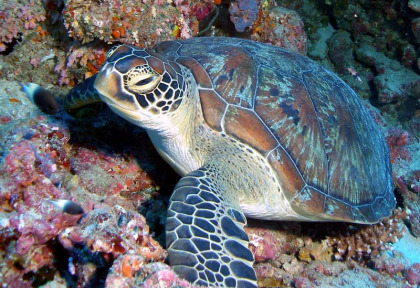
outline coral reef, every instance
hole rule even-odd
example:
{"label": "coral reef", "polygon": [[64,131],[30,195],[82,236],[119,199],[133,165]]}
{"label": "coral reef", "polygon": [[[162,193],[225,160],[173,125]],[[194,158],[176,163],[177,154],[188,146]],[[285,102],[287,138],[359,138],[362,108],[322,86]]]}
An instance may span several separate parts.
{"label": "coral reef", "polygon": [[[250,221],[247,231],[251,241],[250,247],[255,256],[256,262],[255,266],[258,277],[258,284],[262,287],[282,286],[289,287],[336,287],[341,286],[345,283],[354,283],[354,276],[359,275],[360,284],[356,287],[399,287],[404,281],[408,281],[412,286],[416,280],[416,266],[412,267],[406,259],[396,252],[389,252],[392,243],[402,236],[404,228],[402,221],[406,216],[403,211],[399,210],[394,217],[373,225],[350,225],[339,223],[326,225],[325,223],[311,224],[286,223]],[[374,266],[377,271],[367,268]]]}
{"label": "coral reef", "polygon": [[115,260],[113,265],[110,270],[110,274],[107,278],[106,283],[106,288],[117,288],[140,287],[150,288],[159,287],[167,287],[192,288],[191,284],[185,280],[181,279],[172,271],[168,265],[158,262],[146,264],[143,257],[136,255],[124,255],[126,256],[121,256]]}
{"label": "coral reef", "polygon": [[[406,230],[401,220],[407,220],[407,214],[400,209],[397,209],[395,214],[392,218],[384,220],[377,224],[369,225],[352,225],[334,224],[334,229],[328,228],[321,224],[312,225],[317,228],[305,227],[308,225],[281,225],[275,224],[263,225],[264,229],[252,227],[258,223],[253,223],[248,229],[248,233],[251,237],[251,246],[257,262],[262,262],[276,259],[282,254],[293,255],[297,255],[299,260],[307,262],[314,260],[321,260],[326,261],[355,259],[360,262],[368,260],[372,257],[378,256],[383,251],[389,249],[390,245],[402,237]],[[296,235],[303,235],[302,239],[296,239]],[[276,230],[280,228],[281,232]]]}
{"label": "coral reef", "polygon": [[[120,137],[117,141],[112,133],[117,129],[114,125],[135,132],[135,128],[115,119],[115,124],[108,124],[109,132],[97,121],[90,126],[84,120],[69,122],[64,113],[59,117],[46,117],[18,90],[19,84],[2,81],[1,84],[11,88],[2,91],[3,108],[1,112],[2,125],[0,130],[4,141],[2,151],[6,151],[0,167],[0,237],[2,244],[0,248],[0,256],[3,264],[0,271],[2,285],[9,287],[25,287],[38,286],[51,281],[61,284],[63,275],[68,275],[67,284],[84,286],[88,283],[98,283],[104,280],[115,259],[122,255],[138,255],[146,262],[164,260],[165,252],[157,242],[151,238],[146,221],[136,210],[142,201],[150,199],[153,192],[159,189],[151,178],[167,177],[165,173],[156,174],[158,162],[149,160],[157,157],[146,137],[136,136],[134,142]],[[69,199],[81,205],[86,213],[82,216],[65,214],[48,200]],[[97,141],[101,139],[114,138],[116,146],[102,145]],[[111,120],[113,116],[109,111],[104,111],[104,124]],[[123,143],[127,144],[123,152],[116,151]],[[103,177],[102,185],[97,186],[93,182],[100,183],[98,176]],[[118,153],[120,157],[110,157],[114,153]],[[149,272],[149,277],[158,277]],[[144,133],[138,129],[138,133]]]}
{"label": "coral reef", "polygon": [[64,229],[59,235],[59,241],[65,249],[73,251],[78,250],[84,250],[79,246],[87,246],[87,249],[93,253],[101,253],[109,255],[116,259],[120,255],[128,253],[133,253],[143,256],[146,261],[154,260],[156,261],[163,260],[166,255],[164,251],[155,240],[151,239],[144,217],[134,212],[128,212],[118,205],[110,208],[96,209],[89,213],[79,221],[78,225]]}
{"label": "coral reef", "polygon": [[347,232],[336,230],[327,236],[326,240],[328,244],[327,247],[332,247],[335,259],[345,259],[347,260],[351,258],[359,260],[366,259],[380,255],[380,252],[388,249],[390,244],[397,242],[402,236],[406,229],[401,220],[405,220],[407,218],[407,214],[400,209],[396,209],[395,214],[392,218],[386,219],[375,225],[358,225],[346,226]]}
{"label": "coral reef", "polygon": [[[146,1],[138,2],[114,0],[105,2],[99,1],[83,1],[75,0],[73,1],[67,1],[63,11],[64,21],[70,37],[74,38],[83,43],[88,43],[95,39],[99,39],[107,43],[124,43],[150,47],[156,43],[161,41],[170,39],[174,30],[173,25],[177,25],[181,32],[179,36],[183,38],[189,37],[189,32],[183,32],[189,30],[186,20],[181,12],[166,1]],[[183,1],[175,1],[178,3]]]}
{"label": "coral reef", "polygon": [[[251,241],[250,247],[255,255],[259,286],[267,287],[414,287],[420,285],[420,259],[407,260],[392,244],[401,237],[420,237],[420,56],[420,1],[338,0],[315,1],[303,0],[264,0],[252,1],[188,0],[98,1],[15,0],[0,2],[0,147],[0,286],[12,287],[190,287],[187,282],[179,278],[163,261],[165,256],[163,236],[166,205],[177,176],[157,155],[143,130],[121,120],[115,115],[98,107],[87,108],[88,118],[74,119],[62,112],[55,116],[47,116],[36,109],[20,91],[17,81],[40,83],[59,99],[74,85],[96,73],[104,63],[107,51],[112,44],[125,43],[148,47],[163,40],[203,36],[235,36],[278,45],[309,56],[340,75],[365,100],[365,105],[384,133],[390,151],[399,208],[391,218],[374,225],[272,222],[250,220],[247,229]],[[67,215],[48,200],[68,199],[80,205],[86,212],[82,215]]]}
{"label": "coral reef", "polygon": [[13,42],[21,41],[21,39],[33,33],[45,34],[45,32],[40,24],[46,20],[46,13],[41,0],[36,0],[26,1],[20,0],[18,1],[13,1],[12,3],[4,1],[0,2],[0,52],[4,52]]}
{"label": "coral reef", "polygon": [[414,264],[406,270],[406,278],[409,284],[414,285],[420,285],[420,263],[416,263]]}
{"label": "coral reef", "polygon": [[395,177],[395,183],[402,198],[402,203],[406,209],[408,218],[407,220],[411,233],[417,237],[420,237],[420,192],[420,172],[418,164],[418,159],[420,159],[420,141],[414,134],[402,129],[394,127],[390,127],[385,132],[387,142],[390,149],[391,162],[393,163],[393,169]]}
{"label": "coral reef", "polygon": [[303,22],[295,11],[282,7],[274,7],[266,12],[258,24],[253,30],[251,39],[266,43],[269,43],[278,46],[306,55],[307,42],[306,34],[305,34]]}

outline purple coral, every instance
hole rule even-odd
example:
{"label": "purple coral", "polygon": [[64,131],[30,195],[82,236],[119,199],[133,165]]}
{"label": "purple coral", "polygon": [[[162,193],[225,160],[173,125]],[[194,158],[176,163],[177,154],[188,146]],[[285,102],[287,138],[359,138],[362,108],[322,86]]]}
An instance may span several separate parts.
{"label": "purple coral", "polygon": [[257,1],[251,0],[238,0],[232,2],[229,10],[230,14],[230,18],[234,25],[235,25],[235,29],[239,32],[244,32],[246,28],[248,28],[257,17],[258,9]]}

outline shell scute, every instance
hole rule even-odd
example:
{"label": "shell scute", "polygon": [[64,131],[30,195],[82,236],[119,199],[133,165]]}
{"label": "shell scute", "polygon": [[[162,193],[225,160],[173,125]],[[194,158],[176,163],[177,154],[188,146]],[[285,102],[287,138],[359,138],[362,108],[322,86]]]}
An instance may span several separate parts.
{"label": "shell scute", "polygon": [[324,203],[326,199],[326,195],[310,187],[305,187],[301,192],[292,199],[291,205],[294,210],[301,215],[311,219],[322,219],[322,215],[324,211]]}
{"label": "shell scute", "polygon": [[390,183],[388,172],[390,168],[379,158],[388,156],[384,141],[378,143],[377,139],[383,139],[365,108],[351,89],[334,75],[320,68],[316,73],[303,73],[303,80],[309,92],[316,111],[317,119],[321,129],[323,142],[323,153],[328,159],[328,189],[323,188],[330,196],[347,201],[353,205],[372,203],[378,195],[371,191],[386,191]]}
{"label": "shell scute", "polygon": [[300,55],[278,47],[270,45],[265,45],[257,42],[247,41],[241,41],[240,45],[254,58],[247,61],[255,61],[266,65],[276,71],[281,71],[285,74],[295,77],[300,78],[302,73],[305,71],[310,71],[314,65],[312,61]]}
{"label": "shell scute", "polygon": [[262,154],[265,155],[270,151],[275,148],[278,144],[276,140],[269,131],[262,121],[257,117],[253,111],[230,105],[227,109],[223,122],[224,128],[227,134],[232,135],[240,141],[253,147]]}
{"label": "shell scute", "polygon": [[346,219],[352,221],[354,220],[354,216],[353,214],[352,207],[349,205],[341,201],[339,201],[328,196],[325,200],[324,209],[325,215],[330,217],[329,218],[333,220],[337,220],[342,221],[340,220]]}
{"label": "shell scute", "polygon": [[372,208],[375,213],[376,217],[376,219],[379,219],[383,214],[387,212],[387,207],[390,207],[391,205],[395,205],[394,203],[395,201],[392,194],[391,196],[390,193],[386,194],[384,192],[384,195],[380,197],[379,196],[373,204],[372,203]]}
{"label": "shell scute", "polygon": [[[255,111],[267,125],[283,147],[295,162],[297,167],[302,174],[306,182],[310,183],[317,188],[324,191],[327,191],[327,159],[324,152],[323,137],[311,99],[304,85],[299,79],[292,76],[275,71],[267,67],[261,67],[259,75],[259,86],[256,94],[255,107]],[[274,90],[277,96],[271,96]]]}
{"label": "shell scute", "polygon": [[374,220],[372,219],[377,219],[379,218],[377,214],[374,211],[372,207],[372,205],[365,205],[367,206],[354,207],[352,212],[355,220],[356,221],[360,223],[372,222]]}
{"label": "shell scute", "polygon": [[195,59],[187,57],[181,57],[176,60],[176,62],[181,64],[189,68],[194,76],[196,80],[199,87],[200,88],[209,88],[209,89],[213,88],[212,86],[212,82],[209,77],[207,73],[199,63]]}
{"label": "shell scute", "polygon": [[[252,61],[248,52],[243,48],[236,46],[230,46],[220,45],[217,43],[202,43],[192,46],[183,46],[178,50],[181,56],[187,56],[196,59],[199,64],[203,67],[212,81],[214,90],[225,99],[228,103],[238,105],[247,108],[252,108],[253,102],[253,98],[257,84],[257,77],[258,63]],[[197,82],[201,85],[201,81]]]}
{"label": "shell scute", "polygon": [[305,182],[291,159],[281,146],[273,150],[267,157],[268,162],[276,173],[277,174],[277,178],[284,192],[286,197],[289,201],[298,194],[305,185]]}
{"label": "shell scute", "polygon": [[226,109],[227,103],[222,100],[213,90],[199,90],[200,100],[202,104],[202,108],[204,119],[208,125],[212,128],[217,131],[222,131],[222,120],[224,113]]}

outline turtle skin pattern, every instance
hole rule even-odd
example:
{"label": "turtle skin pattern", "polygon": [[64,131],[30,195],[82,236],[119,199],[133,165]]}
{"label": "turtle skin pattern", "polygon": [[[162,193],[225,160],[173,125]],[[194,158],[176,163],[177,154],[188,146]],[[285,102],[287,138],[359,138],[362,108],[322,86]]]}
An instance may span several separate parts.
{"label": "turtle skin pattern", "polygon": [[174,190],[168,210],[166,226],[166,240],[169,262],[177,274],[195,284],[205,286],[210,285],[220,287],[255,287],[256,275],[252,267],[254,258],[248,247],[249,238],[242,228],[246,223],[246,218],[242,212],[234,208],[225,200],[217,183],[213,183],[207,169],[201,168],[188,174],[179,181]]}

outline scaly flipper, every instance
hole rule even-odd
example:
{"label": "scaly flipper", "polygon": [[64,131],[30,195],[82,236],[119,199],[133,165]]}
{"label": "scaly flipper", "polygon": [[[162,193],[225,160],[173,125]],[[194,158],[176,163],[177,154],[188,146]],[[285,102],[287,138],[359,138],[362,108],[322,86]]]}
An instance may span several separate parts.
{"label": "scaly flipper", "polygon": [[198,285],[224,287],[256,287],[256,275],[252,267],[254,258],[248,247],[249,240],[243,228],[246,223],[246,219],[243,213],[229,204],[224,197],[225,192],[218,184],[214,183],[206,168],[201,168],[188,174],[179,181],[173,192],[168,210],[166,226],[166,238],[169,261],[171,266],[177,274],[193,283]]}
{"label": "scaly flipper", "polygon": [[94,87],[94,83],[96,78],[96,74],[81,83],[72,88],[72,89],[65,97],[63,105],[65,110],[71,114],[75,111],[84,106],[95,103],[102,102],[100,95]]}

